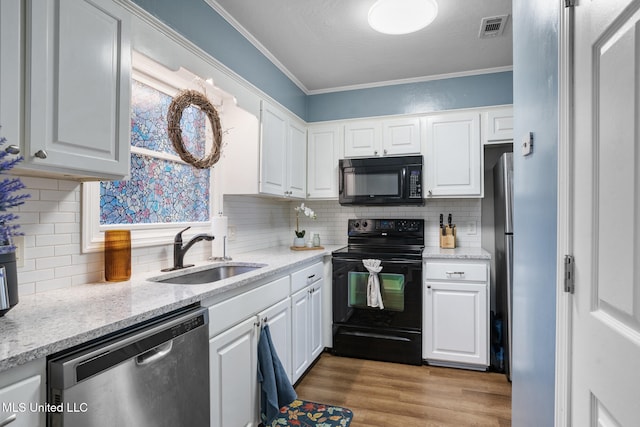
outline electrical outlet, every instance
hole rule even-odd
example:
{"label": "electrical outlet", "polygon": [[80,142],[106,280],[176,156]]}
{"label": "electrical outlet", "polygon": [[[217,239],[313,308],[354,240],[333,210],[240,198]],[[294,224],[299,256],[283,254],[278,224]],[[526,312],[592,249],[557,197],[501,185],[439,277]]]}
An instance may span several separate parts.
{"label": "electrical outlet", "polygon": [[477,234],[476,223],[475,221],[471,221],[466,223],[466,234],[469,235],[475,235]]}
{"label": "electrical outlet", "polygon": [[236,235],[237,229],[236,231],[236,226],[228,226],[227,235],[227,240],[229,241],[233,241],[236,239]]}
{"label": "electrical outlet", "polygon": [[16,247],[16,267],[24,267],[24,236],[14,236],[13,239],[14,244]]}

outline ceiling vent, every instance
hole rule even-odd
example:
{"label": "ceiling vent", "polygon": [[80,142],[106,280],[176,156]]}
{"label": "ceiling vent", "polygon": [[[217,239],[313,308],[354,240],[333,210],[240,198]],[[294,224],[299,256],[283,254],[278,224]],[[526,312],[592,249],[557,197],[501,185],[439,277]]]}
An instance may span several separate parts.
{"label": "ceiling vent", "polygon": [[482,18],[481,24],[479,38],[490,38],[499,36],[503,34],[504,28],[506,26],[509,16],[510,15],[502,15],[500,16],[488,17]]}

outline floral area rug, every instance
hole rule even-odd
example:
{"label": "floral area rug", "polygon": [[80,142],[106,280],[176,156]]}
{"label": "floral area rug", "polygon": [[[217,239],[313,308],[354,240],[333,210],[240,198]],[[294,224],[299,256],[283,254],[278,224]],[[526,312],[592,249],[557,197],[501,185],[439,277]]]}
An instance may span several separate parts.
{"label": "floral area rug", "polygon": [[280,415],[267,427],[297,426],[295,427],[348,427],[354,415],[351,410],[344,408],[306,401],[297,399],[289,405],[281,408]]}

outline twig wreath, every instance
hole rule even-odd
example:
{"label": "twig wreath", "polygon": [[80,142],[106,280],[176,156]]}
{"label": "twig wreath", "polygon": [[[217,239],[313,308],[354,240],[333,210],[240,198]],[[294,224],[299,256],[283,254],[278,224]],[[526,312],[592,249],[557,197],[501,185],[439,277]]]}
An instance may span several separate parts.
{"label": "twig wreath", "polygon": [[[211,167],[219,161],[221,155],[222,135],[220,121],[218,114],[215,108],[203,94],[194,90],[183,90],[174,98],[169,107],[167,115],[168,129],[168,134],[174,148],[182,160],[199,169],[206,169]],[[182,132],[180,126],[183,110],[193,104],[201,109],[207,116],[211,124],[213,135],[213,145],[210,153],[204,157],[200,159],[195,158],[185,147],[182,138]]]}

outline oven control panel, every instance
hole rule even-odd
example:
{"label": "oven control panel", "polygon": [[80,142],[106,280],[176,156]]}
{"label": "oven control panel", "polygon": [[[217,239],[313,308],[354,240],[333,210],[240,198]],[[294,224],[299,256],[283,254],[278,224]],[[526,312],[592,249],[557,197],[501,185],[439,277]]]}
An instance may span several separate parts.
{"label": "oven control panel", "polygon": [[377,232],[386,233],[390,232],[396,234],[422,232],[424,227],[424,219],[350,219],[348,223],[348,231],[350,236],[362,234],[369,234],[373,232]]}

